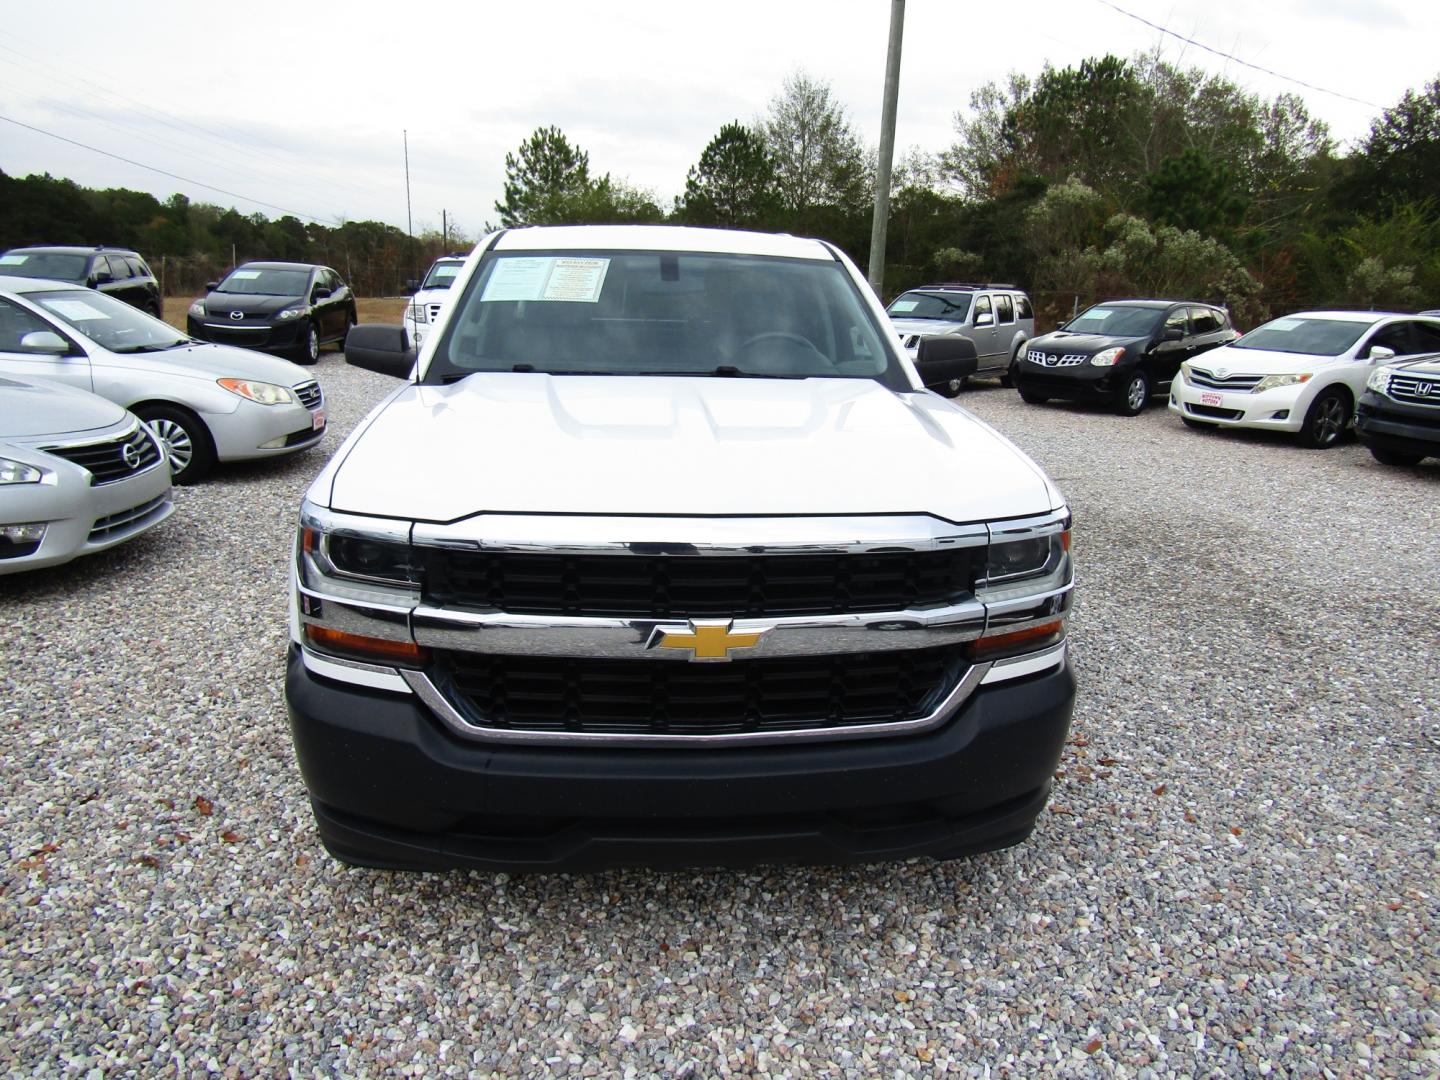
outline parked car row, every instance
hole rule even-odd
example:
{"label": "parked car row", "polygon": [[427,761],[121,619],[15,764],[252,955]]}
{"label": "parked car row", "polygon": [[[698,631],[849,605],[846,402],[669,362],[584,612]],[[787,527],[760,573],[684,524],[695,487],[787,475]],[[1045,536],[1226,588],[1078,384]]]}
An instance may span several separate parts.
{"label": "parked car row", "polygon": [[[1116,300],[1092,306],[1049,334],[1033,337],[1033,321],[1004,321],[998,349],[990,337],[1000,294],[1021,311],[1024,294],[1010,286],[941,284],[908,291],[892,302],[887,311],[907,353],[914,357],[923,339],[959,336],[975,341],[975,374],[999,374],[1029,404],[1043,404],[1053,398],[1107,402],[1119,415],[1138,415],[1158,393],[1187,426],[1203,430],[1238,427],[1289,432],[1302,447],[1323,448],[1337,444],[1351,425],[1382,464],[1413,464],[1440,451],[1440,319],[1432,313],[1329,311],[1302,312],[1271,321],[1241,336],[1223,306],[1187,300]],[[938,390],[953,396],[964,379]],[[986,314],[975,314],[980,300],[986,300]]]}

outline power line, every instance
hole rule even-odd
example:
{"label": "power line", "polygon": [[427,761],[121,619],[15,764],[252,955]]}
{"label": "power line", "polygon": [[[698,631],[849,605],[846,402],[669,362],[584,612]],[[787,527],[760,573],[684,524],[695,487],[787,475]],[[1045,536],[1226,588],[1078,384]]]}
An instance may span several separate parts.
{"label": "power line", "polygon": [[71,145],[88,150],[145,170],[157,173],[179,181],[286,214],[321,224],[329,224],[326,220],[314,215],[286,208],[176,174],[60,135],[0,114],[0,120]]}
{"label": "power line", "polygon": [[1383,110],[1383,106],[1336,91],[1300,80],[1247,61],[1166,28],[1120,7],[1108,0],[1096,0],[1100,3],[1127,17],[1139,22],[1155,30],[1240,65],[1311,90],[1346,100],[1378,110]]}

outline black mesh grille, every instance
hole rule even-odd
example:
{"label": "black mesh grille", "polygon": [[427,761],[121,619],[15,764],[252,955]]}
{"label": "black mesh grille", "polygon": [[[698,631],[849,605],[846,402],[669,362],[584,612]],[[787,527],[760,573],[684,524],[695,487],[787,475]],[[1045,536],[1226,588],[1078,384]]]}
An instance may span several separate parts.
{"label": "black mesh grille", "polygon": [[728,663],[516,657],[454,652],[441,654],[437,677],[452,699],[468,705],[473,723],[505,730],[607,734],[707,735],[821,729],[912,720],[931,714],[969,666],[959,648],[949,646],[920,650],[737,660]]}
{"label": "black mesh grille", "polygon": [[1237,420],[1244,416],[1244,411],[1191,403],[1186,403],[1186,409],[1190,414],[1203,417],[1233,420]]}
{"label": "black mesh grille", "polygon": [[[125,479],[154,465],[160,460],[160,453],[154,441],[145,429],[138,427],[128,435],[107,441],[80,445],[47,447],[46,452],[70,461],[88,470],[92,475],[92,484],[100,485]],[[126,453],[127,446],[131,449],[128,459]]]}
{"label": "black mesh grille", "polygon": [[489,608],[519,614],[665,618],[782,616],[891,611],[953,603],[971,594],[983,562],[984,548],[899,553],[739,556],[565,555],[505,553],[472,553],[416,548],[425,573],[427,599],[434,603]]}

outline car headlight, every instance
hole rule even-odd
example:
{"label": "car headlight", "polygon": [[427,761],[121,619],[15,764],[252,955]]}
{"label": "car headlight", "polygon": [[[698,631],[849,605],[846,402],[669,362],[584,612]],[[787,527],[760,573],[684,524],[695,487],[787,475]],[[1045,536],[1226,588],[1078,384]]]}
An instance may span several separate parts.
{"label": "car headlight", "polygon": [[407,306],[405,314],[406,319],[416,324],[423,324],[428,321],[426,308],[420,305],[414,304]]}
{"label": "car headlight", "polygon": [[1273,375],[1262,378],[1252,389],[1251,393],[1261,393],[1269,390],[1287,386],[1302,384],[1312,378],[1312,373],[1301,373],[1299,374]]}
{"label": "car headlight", "polygon": [[1387,395],[1392,372],[1387,368],[1379,368],[1371,373],[1367,381],[1367,389],[1382,395]]}
{"label": "car headlight", "polygon": [[198,317],[203,317],[206,313],[204,299],[196,299],[189,307],[189,314]]}
{"label": "car headlight", "polygon": [[275,317],[277,321],[289,321],[309,314],[309,307],[293,307],[284,309],[278,312]]}
{"label": "car headlight", "polygon": [[9,485],[35,483],[40,483],[44,475],[43,470],[20,461],[0,457],[0,485]]}
{"label": "car headlight", "polygon": [[1070,533],[1068,528],[1043,535],[1016,540],[991,543],[988,549],[985,585],[989,586],[1042,576],[1052,572],[1065,557],[1070,547]]}
{"label": "car headlight", "polygon": [[275,384],[243,379],[223,378],[216,381],[221,387],[237,395],[262,405],[299,404],[298,398],[290,388]]}
{"label": "car headlight", "polygon": [[1090,365],[1102,367],[1114,365],[1125,355],[1125,347],[1115,347],[1101,352],[1091,357],[1089,361]]}

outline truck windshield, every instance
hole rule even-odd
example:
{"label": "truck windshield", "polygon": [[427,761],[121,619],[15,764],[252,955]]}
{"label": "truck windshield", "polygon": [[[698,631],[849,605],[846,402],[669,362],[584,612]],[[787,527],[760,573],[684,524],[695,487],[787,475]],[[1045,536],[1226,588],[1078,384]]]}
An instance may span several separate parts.
{"label": "truck windshield", "polygon": [[427,274],[422,286],[423,290],[446,289],[451,286],[463,267],[463,262],[448,262],[434,264]]}
{"label": "truck windshield", "polygon": [[896,298],[886,311],[893,318],[925,319],[961,323],[965,322],[970,309],[971,295],[962,293],[945,294],[910,291]]}
{"label": "truck windshield", "polygon": [[422,381],[435,384],[478,371],[530,371],[561,375],[657,375],[856,378],[877,379],[898,390],[910,385],[849,276],[836,261],[705,253],[614,251],[490,253],[468,286]]}

